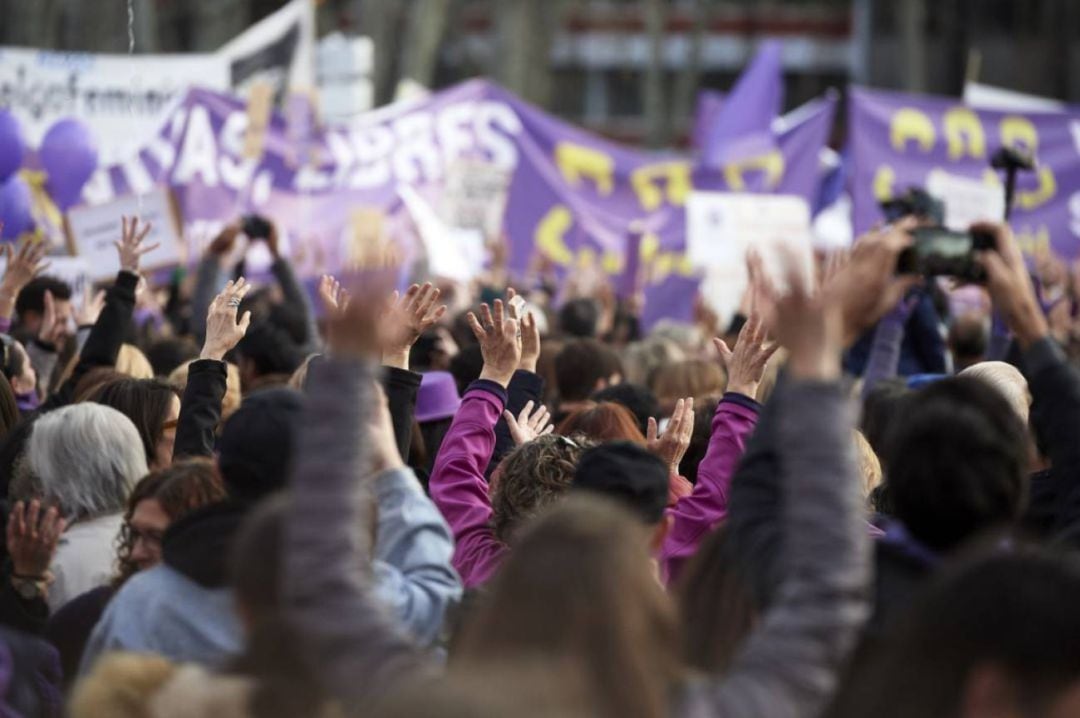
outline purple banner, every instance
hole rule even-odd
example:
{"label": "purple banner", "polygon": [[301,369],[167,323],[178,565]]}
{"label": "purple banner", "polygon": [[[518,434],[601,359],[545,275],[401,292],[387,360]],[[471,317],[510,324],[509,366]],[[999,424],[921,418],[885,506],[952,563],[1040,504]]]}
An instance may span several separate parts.
{"label": "purple banner", "polygon": [[971,108],[955,100],[854,88],[851,94],[849,123],[855,232],[862,233],[882,218],[878,203],[906,191],[909,186],[925,187],[929,175],[936,170],[1000,185],[1002,179],[989,166],[989,159],[1000,146],[1020,146],[1034,153],[1039,164],[1035,172],[1020,173],[1011,223],[1025,251],[1036,252],[1050,248],[1068,260],[1080,256],[1080,118],[1080,114],[989,111]]}
{"label": "purple banner", "polygon": [[382,232],[404,246],[407,256],[418,257],[424,250],[398,189],[408,186],[433,207],[440,207],[456,166],[465,161],[478,161],[509,177],[502,231],[510,246],[510,269],[523,273],[536,253],[547,255],[559,268],[597,264],[615,280],[626,275],[628,227],[637,219],[650,229],[638,242],[649,318],[689,318],[698,279],[685,257],[683,206],[692,189],[792,193],[814,200],[821,177],[817,154],[828,138],[835,104],[830,98],[811,104],[791,116],[772,150],[717,169],[704,168],[678,155],[656,155],[619,146],[554,118],[491,83],[475,79],[418,102],[392,106],[364,115],[351,125],[305,134],[305,147],[297,148],[295,119],[291,128],[280,114],[272,116],[259,160],[242,158],[247,117],[243,104],[231,97],[204,90],[192,90],[148,146],[128,162],[103,169],[92,180],[83,197],[94,204],[160,184],[172,186],[182,215],[191,256],[195,257],[222,223],[247,212],[261,212],[286,228],[288,251],[303,276],[340,271],[357,249],[356,215],[381,217]]}

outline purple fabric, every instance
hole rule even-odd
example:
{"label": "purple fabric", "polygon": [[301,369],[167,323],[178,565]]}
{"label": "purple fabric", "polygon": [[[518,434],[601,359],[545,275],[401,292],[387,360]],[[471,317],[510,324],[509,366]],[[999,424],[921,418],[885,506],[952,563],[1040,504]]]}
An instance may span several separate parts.
{"label": "purple fabric", "polygon": [[685,562],[694,555],[701,540],[726,517],[729,491],[736,467],[745,450],[747,441],[757,424],[760,407],[755,401],[737,394],[727,394],[718,406],[713,419],[709,445],[698,469],[697,482],[691,495],[680,500],[667,512],[674,522],[661,548],[659,557],[663,581],[669,585],[677,579]]}
{"label": "purple fabric", "polygon": [[763,42],[752,60],[715,114],[708,127],[704,128],[703,163],[711,167],[719,167],[774,150],[776,146],[771,127],[773,120],[779,116],[783,103],[782,43],[774,40]]}
{"label": "purple fabric", "polygon": [[417,402],[415,412],[415,418],[417,422],[421,423],[449,418],[455,415],[461,405],[461,401],[453,375],[443,370],[423,373],[417,396]]}
{"label": "purple fabric", "polygon": [[985,110],[966,107],[956,99],[853,88],[849,96],[849,132],[853,173],[851,182],[856,236],[864,232],[882,218],[878,200],[903,193],[909,186],[925,186],[931,173],[937,171],[984,181],[989,175],[989,157],[1005,142],[1035,151],[1038,171],[1019,174],[1011,223],[1023,248],[1034,251],[1050,248],[1067,260],[1080,257],[1080,239],[1075,231],[1074,188],[1080,185],[1080,158],[1071,128],[1080,118],[1077,112],[1047,113]]}
{"label": "purple fabric", "polygon": [[32,391],[27,393],[20,393],[15,395],[16,405],[20,412],[25,413],[35,411],[40,405],[40,398],[36,391]]}
{"label": "purple fabric", "polygon": [[489,382],[476,382],[467,392],[438,453],[429,481],[430,496],[450,526],[455,540],[454,567],[458,572],[466,589],[479,586],[487,582],[501,565],[509,549],[495,534],[491,522],[493,513],[490,500],[488,484],[483,473],[489,462],[495,445],[495,426],[506,405],[506,395],[502,388]]}

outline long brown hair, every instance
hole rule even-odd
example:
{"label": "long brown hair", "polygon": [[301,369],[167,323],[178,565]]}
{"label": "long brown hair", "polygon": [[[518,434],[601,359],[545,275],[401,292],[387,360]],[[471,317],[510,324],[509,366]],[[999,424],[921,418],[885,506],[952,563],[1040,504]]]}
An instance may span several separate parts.
{"label": "long brown hair", "polygon": [[580,409],[567,416],[557,427],[557,432],[563,436],[582,435],[597,442],[618,441],[630,441],[641,445],[645,445],[645,438],[640,429],[634,416],[625,406],[612,402],[601,402],[591,407]]}
{"label": "long brown hair", "polygon": [[494,660],[533,660],[574,663],[584,678],[596,706],[596,714],[613,718],[650,718],[667,715],[673,687],[681,676],[675,609],[656,578],[648,552],[648,530],[621,507],[601,497],[573,495],[567,498],[521,533],[512,553],[464,628],[458,651],[452,658],[456,665],[482,664]]}
{"label": "long brown hair", "polygon": [[130,522],[139,503],[149,499],[157,500],[165,513],[173,522],[196,509],[224,499],[226,494],[212,462],[206,459],[192,459],[178,462],[167,468],[150,473],[136,484],[129,497],[119,540],[118,561],[118,574],[113,584],[116,589],[139,570],[130,558],[135,541],[130,530]]}

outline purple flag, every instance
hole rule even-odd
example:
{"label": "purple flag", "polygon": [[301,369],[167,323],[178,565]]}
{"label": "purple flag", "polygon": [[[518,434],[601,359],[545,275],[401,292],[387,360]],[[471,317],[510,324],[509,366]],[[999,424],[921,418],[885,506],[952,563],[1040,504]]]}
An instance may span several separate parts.
{"label": "purple flag", "polygon": [[775,139],[771,130],[771,123],[781,113],[783,98],[783,82],[781,57],[782,45],[779,41],[766,41],[761,45],[750,64],[744,71],[711,121],[707,129],[702,147],[704,164],[710,167],[720,167],[746,157],[761,154],[773,148]]}

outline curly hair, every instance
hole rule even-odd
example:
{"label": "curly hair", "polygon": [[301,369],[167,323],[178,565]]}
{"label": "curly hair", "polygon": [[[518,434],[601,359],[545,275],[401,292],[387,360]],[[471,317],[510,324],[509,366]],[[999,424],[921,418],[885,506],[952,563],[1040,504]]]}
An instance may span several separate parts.
{"label": "curly hair", "polygon": [[148,499],[156,499],[172,522],[199,508],[226,499],[226,493],[212,461],[205,459],[190,459],[173,464],[167,468],[150,473],[136,484],[128,500],[123,523],[119,537],[117,554],[118,570],[113,584],[116,589],[137,572],[138,568],[130,558],[135,542],[130,523],[139,503]]}
{"label": "curly hair", "polygon": [[584,451],[594,445],[592,441],[578,435],[570,438],[554,434],[540,437],[520,446],[506,456],[491,478],[492,493],[493,527],[497,537],[504,542],[509,542],[516,527],[552,503],[568,489],[573,479],[578,461]]}

